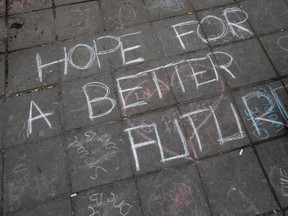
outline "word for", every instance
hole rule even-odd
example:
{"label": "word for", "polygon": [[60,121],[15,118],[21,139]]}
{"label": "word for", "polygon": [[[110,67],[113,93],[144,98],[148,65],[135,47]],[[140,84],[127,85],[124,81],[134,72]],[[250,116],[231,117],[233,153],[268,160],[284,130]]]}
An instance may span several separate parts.
{"label": "word for", "polygon": [[[36,62],[39,81],[43,82],[43,69],[59,63],[64,64],[64,69],[63,74],[67,76],[69,66],[81,71],[89,68],[96,62],[98,69],[102,69],[102,58],[107,55],[114,59],[115,59],[115,53],[120,56],[122,63],[121,67],[137,63],[145,62],[145,57],[139,56],[132,58],[131,53],[135,55],[136,50],[141,53],[142,53],[141,47],[147,47],[147,44],[133,44],[131,47],[124,42],[128,40],[133,41],[139,41],[140,38],[143,38],[142,31],[130,33],[119,36],[108,35],[99,37],[93,40],[93,46],[89,46],[88,44],[77,44],[67,51],[67,47],[63,47],[64,57],[55,61],[47,63],[43,63],[42,59],[39,53],[36,54]],[[239,37],[236,30],[240,30],[253,35],[253,34],[249,29],[245,28],[245,24],[248,18],[248,14],[239,8],[234,7],[225,9],[223,12],[224,19],[215,16],[209,15],[203,18],[199,25],[198,21],[194,20],[179,23],[171,26],[176,37],[170,37],[177,39],[183,50],[187,49],[185,42],[188,36],[195,34],[205,43],[218,40],[224,37],[230,32],[235,37]],[[210,36],[206,39],[202,34],[200,30],[200,25],[209,24],[215,22],[219,23],[221,27],[219,34]],[[81,49],[89,53],[89,58],[80,64],[74,61],[73,56]],[[108,49],[100,49],[100,43],[106,44],[110,44]],[[192,27],[195,25],[197,26],[197,30],[183,31],[188,27]],[[238,17],[237,22],[232,21],[232,17]],[[242,20],[241,17],[245,17]]]}
{"label": "word for", "polygon": [[[94,171],[94,176],[90,176],[90,179],[95,180],[99,179],[99,170],[106,173],[109,171],[104,167],[103,162],[108,161],[112,158],[120,151],[116,144],[115,143],[111,141],[111,137],[107,134],[99,135],[96,133],[92,131],[88,131],[84,133],[87,140],[80,142],[77,136],[74,136],[75,140],[75,141],[69,144],[67,148],[67,149],[71,148],[75,149],[77,154],[84,162],[88,167],[89,169],[93,169]],[[82,143],[87,144],[93,141],[94,140],[95,140],[102,143],[102,146],[107,152],[99,158],[93,157],[90,155],[92,154],[88,151]]]}
{"label": "word for", "polygon": [[97,205],[97,207],[93,207],[91,204],[88,208],[93,212],[88,216],[93,216],[98,215],[96,216],[101,216],[101,212],[96,209],[101,207],[101,205],[104,209],[107,205],[107,204],[111,203],[113,208],[118,209],[120,215],[125,216],[129,214],[130,210],[132,207],[133,206],[128,203],[127,203],[123,200],[117,204],[117,195],[113,194],[115,193],[111,193],[108,195],[104,195],[107,197],[104,200],[103,193],[95,193],[89,197],[89,200]]}

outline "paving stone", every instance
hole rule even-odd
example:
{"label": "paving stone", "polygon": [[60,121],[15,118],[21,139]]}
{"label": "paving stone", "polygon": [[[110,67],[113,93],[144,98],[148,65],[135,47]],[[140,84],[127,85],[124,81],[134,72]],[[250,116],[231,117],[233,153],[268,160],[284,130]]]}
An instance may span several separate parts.
{"label": "paving stone", "polygon": [[[94,44],[98,40],[94,37],[89,38],[84,38],[73,40],[66,41],[58,45],[60,46],[59,50],[61,53],[61,59],[64,59],[67,55],[67,67],[66,72],[63,70],[61,70],[61,75],[62,81],[77,80],[75,79],[83,78],[89,76],[98,74],[104,72],[110,71],[109,59],[109,55],[101,56],[96,56],[97,51],[96,53],[95,49]],[[66,51],[63,50],[66,49]],[[120,58],[120,56],[117,57]]]}
{"label": "paving stone", "polygon": [[[53,136],[61,133],[61,126],[62,120],[60,112],[60,105],[58,95],[58,88],[54,87],[54,88],[45,90],[38,92],[17,96],[11,98],[7,98],[5,105],[4,123],[5,127],[4,142],[6,148],[41,139]],[[29,117],[31,117],[31,124],[29,124]],[[31,116],[29,115],[31,110]]]}
{"label": "paving stone", "polygon": [[181,0],[177,1],[155,0],[144,0],[148,11],[150,16],[150,19],[153,20],[161,19],[178,15],[187,13],[193,10],[192,5],[189,1]]}
{"label": "paving stone", "polygon": [[190,154],[181,124],[179,120],[179,113],[177,109],[173,108],[166,111],[150,113],[133,119],[127,119],[125,122],[125,131],[131,150],[133,168],[136,174],[140,174],[160,169],[161,168],[165,168],[191,160]]}
{"label": "paving stone", "polygon": [[[170,66],[166,68],[168,74],[169,74],[174,94],[178,102],[188,101],[194,99],[222,92],[227,88],[222,77],[217,68],[217,62],[212,53],[208,50],[204,50],[179,56],[169,60]],[[226,56],[220,56],[220,58],[226,58]]]}
{"label": "paving stone", "polygon": [[175,103],[172,93],[169,78],[165,70],[159,69],[154,71],[153,68],[161,67],[162,66],[161,62],[154,62],[152,63],[143,64],[118,71],[115,75],[116,83],[121,105],[122,116],[130,116],[133,114],[139,113],[151,110],[173,104]]}
{"label": "paving stone", "polygon": [[219,6],[221,6],[227,4],[234,3],[234,1],[232,0],[208,0],[204,1],[198,0],[190,0],[193,6],[196,10],[200,10],[214,7]]}
{"label": "paving stone", "polygon": [[288,119],[285,116],[286,111],[285,108],[288,103],[287,98],[288,98],[285,89],[280,82],[273,82],[271,83],[237,91],[234,95],[235,100],[241,116],[252,140],[255,142],[278,136],[287,133],[284,123]]}
{"label": "paving stone", "polygon": [[257,35],[261,35],[288,27],[287,18],[288,20],[288,13],[287,15],[288,5],[282,0],[252,0],[254,1],[245,0],[240,3],[243,10],[247,13],[249,18],[249,22],[250,22]]}
{"label": "paving stone", "polygon": [[22,13],[34,11],[36,10],[48,8],[52,7],[52,1],[50,0],[42,0],[26,1],[28,0],[22,1],[8,0],[8,13],[11,14]]}
{"label": "paving stone", "polygon": [[54,0],[56,6],[63,5],[68,5],[74,3],[78,3],[86,1],[87,0]]}
{"label": "paving stone", "polygon": [[249,144],[249,140],[245,131],[244,126],[240,119],[240,115],[237,113],[236,108],[229,95],[224,95],[219,97],[201,101],[181,106],[180,109],[182,113],[181,117],[184,121],[188,139],[187,140],[189,147],[195,158],[197,158],[230,150],[234,148]]}
{"label": "paving stone", "polygon": [[[221,70],[221,65],[220,68],[221,72],[223,73],[227,82],[229,86],[234,88],[266,80],[277,77],[277,75],[260,45],[256,39],[249,40],[238,42],[214,49],[215,55],[218,61],[218,64],[223,65]],[[222,55],[221,52],[227,53]],[[226,56],[221,58],[220,57],[226,55]],[[232,77],[231,72],[233,75]]]}
{"label": "paving stone", "polygon": [[[198,31],[199,22],[194,14],[188,15],[181,16],[174,18],[166,19],[153,23],[153,28],[157,35],[158,39],[162,46],[163,51],[165,56],[170,56],[187,52],[198,50],[207,47],[207,43],[204,43],[202,39],[198,35],[197,31]],[[199,28],[202,36],[203,34],[202,28]],[[179,39],[177,36],[178,33]]]}
{"label": "paving stone", "polygon": [[123,179],[132,176],[130,161],[127,149],[128,147],[124,137],[123,126],[119,123],[114,123],[106,125],[97,128],[93,127],[86,128],[71,132],[67,135],[66,148],[67,149],[70,161],[70,169],[72,181],[72,192],[79,191]]}
{"label": "paving stone", "polygon": [[[1,180],[4,178],[3,173],[3,156],[1,151],[0,156],[0,176]],[[1,188],[0,193],[0,197],[2,198],[3,196],[3,189],[2,180],[0,183]],[[1,198],[0,205],[1,209],[3,209],[3,198],[2,200]]]}
{"label": "paving stone", "polygon": [[[157,59],[161,56],[160,46],[159,46],[152,28],[147,24],[138,26],[116,30],[111,31],[101,35],[105,38],[97,38],[98,47],[104,47],[103,53],[109,51],[108,49],[116,49],[116,50],[105,55],[100,55],[101,60],[105,56],[109,57],[109,63],[112,68],[118,68],[127,67],[134,64],[137,64]],[[100,53],[103,50],[99,50]]]}
{"label": "paving stone", "polygon": [[4,126],[3,128],[4,122],[4,118],[3,120],[4,116],[4,104],[2,99],[0,99],[0,149],[2,149],[3,145],[3,134]]}
{"label": "paving stone", "polygon": [[4,196],[4,205],[5,211],[13,211],[24,207],[28,207],[33,205],[42,203],[49,200],[68,195],[69,191],[68,178],[67,180],[65,161],[65,155],[63,145],[63,139],[59,137],[50,139],[31,145],[22,146],[7,152],[5,156],[4,167],[5,165]]}
{"label": "paving stone", "polygon": [[[198,16],[202,25],[203,29],[206,34],[208,43],[213,46],[232,42],[249,38],[255,36],[247,20],[247,14],[241,9],[236,5],[228,5],[230,6],[213,9],[206,10],[204,11],[198,12]],[[235,25],[236,22],[236,27]]]}
{"label": "paving stone", "polygon": [[[60,82],[59,73],[63,71],[64,67],[64,63],[57,63],[45,66],[45,65],[60,59],[60,54],[58,45],[46,45],[48,46],[39,47],[17,52],[10,53],[8,56],[8,61],[9,65],[8,72],[8,85],[7,89],[8,93],[13,93],[46,85],[57,83]],[[37,58],[39,60],[37,63]]]}
{"label": "paving stone", "polygon": [[141,211],[139,207],[137,191],[136,192],[135,183],[131,180],[123,182],[119,182],[99,188],[88,191],[84,193],[80,193],[74,200],[75,216],[96,215],[105,215],[116,216],[120,215],[131,216],[136,216],[134,215],[140,216],[142,215]]}
{"label": "paving stone", "polygon": [[107,30],[112,29],[119,28],[121,29],[132,25],[144,23],[148,21],[148,18],[146,9],[142,0],[100,0],[100,5],[102,10],[104,22],[105,29]]}
{"label": "paving stone", "polygon": [[71,207],[70,200],[61,200],[63,201],[58,201],[51,204],[46,205],[37,207],[35,208],[24,210],[19,211],[8,214],[8,216],[34,216],[38,215],[45,216],[72,216],[72,212]]}
{"label": "paving stone", "polygon": [[13,50],[30,47],[47,43],[52,42],[54,39],[53,31],[54,27],[54,23],[53,14],[52,10],[44,10],[46,11],[41,11],[11,16],[8,21],[9,35],[8,33],[9,41],[8,46],[9,50]]}
{"label": "paving stone", "polygon": [[200,179],[196,171],[195,166],[188,165],[179,169],[166,169],[160,173],[147,176],[138,179],[139,190],[141,195],[142,205],[144,209],[144,213],[146,216],[165,215],[210,215],[210,213],[205,198]]}
{"label": "paving stone", "polygon": [[[5,24],[5,20],[4,18],[0,18],[0,53],[3,52],[5,52],[6,47],[5,46],[5,42],[6,44],[5,40],[7,32]],[[1,5],[1,1],[0,3]]]}
{"label": "paving stone", "polygon": [[279,73],[281,75],[287,75],[288,73],[288,31],[284,32],[276,33],[274,34],[265,36],[260,38],[261,41],[268,55],[276,69]]}
{"label": "paving stone", "polygon": [[4,55],[0,55],[0,96],[4,95],[5,89],[5,57]]}
{"label": "paving stone", "polygon": [[205,190],[207,194],[211,209],[214,215],[256,215],[267,212],[278,207],[272,195],[256,158],[251,148],[245,148],[241,156],[238,152],[234,152],[202,161],[198,165],[203,182]]}
{"label": "paving stone", "polygon": [[97,32],[101,32],[103,28],[102,25],[102,20],[100,15],[99,6],[97,1],[92,1],[92,2],[66,6],[56,8],[56,18],[55,22],[56,28],[56,34],[60,40],[65,39],[75,38],[83,36],[91,36]]}
{"label": "paving stone", "polygon": [[6,9],[6,1],[4,0],[0,0],[0,17],[5,15]]}
{"label": "paving stone", "polygon": [[102,74],[101,76],[97,76],[79,80],[77,81],[63,84],[62,88],[63,92],[64,108],[64,128],[67,130],[95,124],[99,125],[120,119],[118,109],[116,103],[111,77],[109,74]]}
{"label": "paving stone", "polygon": [[266,143],[262,145],[257,145],[257,150],[265,170],[268,175],[270,181],[283,208],[288,207],[288,164],[288,141],[287,137],[280,139],[271,141]]}

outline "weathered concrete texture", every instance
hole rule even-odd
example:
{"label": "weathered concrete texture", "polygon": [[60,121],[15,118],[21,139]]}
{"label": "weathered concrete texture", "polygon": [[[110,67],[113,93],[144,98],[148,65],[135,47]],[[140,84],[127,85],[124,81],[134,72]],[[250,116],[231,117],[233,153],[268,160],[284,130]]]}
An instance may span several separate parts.
{"label": "weathered concrete texture", "polygon": [[7,0],[8,8],[8,13],[12,15],[12,14],[29,12],[41,9],[50,8],[52,7],[52,0],[41,0],[27,1],[23,1]]}

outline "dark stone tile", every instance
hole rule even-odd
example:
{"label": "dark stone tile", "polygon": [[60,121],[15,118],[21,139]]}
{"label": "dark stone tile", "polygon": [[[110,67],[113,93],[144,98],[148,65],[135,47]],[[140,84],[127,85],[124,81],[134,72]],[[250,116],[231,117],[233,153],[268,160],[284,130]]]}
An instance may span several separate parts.
{"label": "dark stone tile", "polygon": [[63,92],[64,108],[64,128],[68,130],[94,124],[99,125],[113,121],[117,120],[120,118],[118,109],[116,103],[112,82],[110,74],[104,74],[100,76],[96,76],[76,81],[63,84],[62,88]]}
{"label": "dark stone tile", "polygon": [[60,81],[60,77],[59,73],[63,71],[64,67],[64,63],[62,64],[57,64],[45,65],[59,60],[61,55],[59,51],[59,47],[56,45],[50,45],[46,46],[34,48],[27,50],[10,53],[8,56],[9,67],[7,93],[13,93],[46,85],[57,83]]}
{"label": "dark stone tile", "polygon": [[224,95],[217,98],[197,102],[181,106],[180,109],[182,113],[181,117],[180,117],[185,124],[186,131],[188,138],[187,140],[189,147],[193,153],[195,158],[197,158],[230,150],[234,148],[249,144],[249,140],[245,131],[244,126],[229,95]]}
{"label": "dark stone tile", "polygon": [[227,4],[234,3],[234,0],[208,0],[204,1],[200,0],[190,0],[194,8],[197,10],[205,9],[214,7],[219,6],[221,6]]}
{"label": "dark stone tile", "polygon": [[[274,70],[269,61],[262,48],[256,39],[250,39],[252,40],[243,41],[231,44],[221,47],[214,49],[214,54],[218,62],[218,64],[223,65],[219,70],[223,73],[227,82],[228,86],[233,88],[258,82],[266,80],[277,77],[277,75]],[[233,76],[230,75],[233,74]]]}
{"label": "dark stone tile", "polygon": [[288,75],[288,31],[284,32],[276,33],[274,34],[265,36],[260,38],[261,41],[268,55],[276,69],[279,73],[281,75]]}
{"label": "dark stone tile", "polygon": [[42,203],[46,201],[60,197],[67,196],[69,192],[69,186],[66,172],[65,155],[63,145],[63,139],[59,137],[50,139],[31,145],[21,146],[21,147],[7,152],[4,161],[5,170],[4,191],[4,205],[5,211],[13,211],[24,207],[28,207],[33,205]]}
{"label": "dark stone tile", "polygon": [[0,96],[4,95],[5,89],[5,57],[4,55],[0,55]]}
{"label": "dark stone tile", "polygon": [[201,36],[203,33],[202,28],[199,28],[199,23],[195,15],[186,15],[174,18],[166,19],[159,21],[153,23],[153,28],[157,35],[159,41],[162,46],[163,51],[165,56],[170,56],[187,52],[189,52],[205,48],[207,45],[198,35],[197,31],[201,32]]}
{"label": "dark stone tile", "polygon": [[255,142],[278,136],[287,133],[285,126],[285,120],[287,123],[287,112],[286,107],[288,103],[288,97],[284,87],[280,82],[273,82],[268,84],[240,90],[234,93],[234,97],[242,118],[250,136],[253,142]]}
{"label": "dark stone tile", "polygon": [[24,210],[23,210],[8,214],[8,216],[35,216],[39,215],[44,216],[72,216],[72,213],[70,200],[63,200],[61,201],[57,201],[47,205],[41,206],[35,208]]}
{"label": "dark stone tile", "polygon": [[[169,74],[173,91],[177,101],[180,102],[187,101],[198,98],[222,92],[227,88],[222,77],[222,74],[220,74],[217,66],[217,62],[213,55],[213,53],[208,50],[204,50],[193,53],[186,54],[182,56],[178,56],[174,59],[169,61],[172,62],[169,67],[166,67],[167,73]],[[220,56],[219,54],[219,58],[226,58],[226,56]]]}
{"label": "dark stone tile", "polygon": [[4,148],[3,147],[3,134],[4,126],[3,128],[4,122],[4,118],[3,120],[4,116],[4,106],[3,101],[4,100],[0,99],[0,149]]}
{"label": "dark stone tile", "polygon": [[[53,88],[37,92],[23,95],[19,96],[15,96],[11,98],[7,98],[5,105],[5,113],[4,117],[5,121],[4,123],[5,127],[4,143],[6,148],[41,139],[49,137],[54,136],[61,133],[61,128],[62,120],[60,112],[60,105],[58,95],[58,88]],[[31,110],[31,116],[29,115]]]}
{"label": "dark stone tile", "polygon": [[[100,58],[105,58],[105,56],[109,57],[109,64],[112,66],[110,67],[115,69],[120,68],[153,60],[153,61],[160,57],[161,54],[160,47],[157,41],[156,36],[153,30],[149,24],[145,24],[119,30],[114,30],[101,35],[104,38],[98,37],[97,40],[97,46],[102,48],[103,46],[104,48],[103,52],[109,52],[109,49],[117,49],[107,54],[101,55]],[[99,50],[100,53],[103,50]]]}
{"label": "dark stone tile", "polygon": [[100,0],[100,5],[102,10],[104,22],[104,25],[106,30],[119,28],[121,29],[132,25],[144,23],[148,21],[147,13],[146,9],[142,0]]}
{"label": "dark stone tile", "polygon": [[178,15],[187,13],[188,12],[192,11],[192,5],[189,1],[181,0],[177,1],[157,0],[144,0],[148,11],[150,16],[150,19],[153,20],[161,19]]}
{"label": "dark stone tile", "polygon": [[36,10],[48,8],[52,7],[52,1],[50,0],[42,0],[26,1],[28,0],[22,1],[12,0],[8,0],[8,13],[11,14],[21,13],[30,12]]}
{"label": "dark stone tile", "polygon": [[231,215],[235,216],[242,215],[244,216],[249,215],[258,215],[272,210],[278,207],[272,195],[256,158],[251,148],[245,148],[242,154],[240,156],[238,152],[234,152],[199,162],[199,169],[212,211],[214,215]]}
{"label": "dark stone tile", "polygon": [[142,205],[144,209],[144,213],[146,216],[167,215],[191,215],[206,216],[210,215],[202,187],[200,179],[198,175],[194,166],[189,165],[178,169],[166,169],[160,173],[147,176],[138,179],[139,190],[141,195]]}
{"label": "dark stone tile", "polygon": [[6,9],[6,1],[4,0],[0,0],[0,17],[5,15]]}
{"label": "dark stone tile", "polygon": [[98,32],[101,32],[103,29],[102,24],[102,20],[100,15],[99,6],[97,1],[93,1],[91,2],[66,6],[56,8],[56,18],[55,22],[56,28],[56,34],[60,40],[65,39],[75,38],[83,36],[91,36]]}
{"label": "dark stone tile", "polygon": [[132,176],[130,161],[128,153],[128,147],[125,139],[122,125],[119,123],[114,123],[105,125],[98,128],[94,127],[91,127],[71,132],[67,135],[66,148],[67,149],[70,161],[70,169],[72,181],[72,191],[79,191],[123,179]]}
{"label": "dark stone tile", "polygon": [[131,150],[133,167],[136,174],[140,174],[168,167],[191,160],[189,150],[181,124],[179,120],[179,114],[178,110],[174,108],[166,111],[150,113],[133,119],[127,119],[125,122],[125,131]]}
{"label": "dark stone tile", "polygon": [[207,37],[207,41],[213,46],[216,45],[220,45],[240,40],[249,38],[254,36],[253,32],[247,20],[249,16],[245,12],[236,5],[231,5],[228,7],[224,7],[197,12],[204,31]]}
{"label": "dark stone tile", "polygon": [[[5,24],[5,20],[4,18],[0,18],[0,52],[5,52],[6,49],[5,44],[6,43],[5,39],[7,35],[6,25]],[[1,9],[1,1],[0,3],[0,11]],[[1,10],[0,12],[1,14]]]}
{"label": "dark stone tile", "polygon": [[[61,70],[61,75],[62,81],[75,80],[81,78],[88,77],[86,76],[96,75],[100,73],[109,71],[110,66],[109,63],[109,54],[101,56],[97,56],[97,52],[94,46],[95,42],[97,45],[97,40],[94,36],[90,38],[83,38],[75,40],[67,41],[64,42],[59,45],[62,48],[58,49],[61,51],[61,59],[66,57],[67,63],[66,71]],[[121,58],[120,53],[118,58]]]}
{"label": "dark stone tile", "polygon": [[13,50],[30,47],[47,43],[54,41],[54,36],[53,32],[54,26],[54,22],[53,13],[51,9],[42,11],[35,12],[22,14],[11,16],[8,21],[9,35],[9,42],[8,44],[9,50]]}
{"label": "dark stone tile", "polygon": [[119,182],[99,188],[88,191],[84,193],[81,193],[74,199],[75,216],[96,215],[105,215],[116,216],[120,215],[131,216],[140,216],[142,215],[141,211],[139,207],[137,191],[135,187],[135,183],[131,180],[123,182]]}
{"label": "dark stone tile", "polygon": [[248,19],[251,24],[257,35],[261,35],[288,27],[288,12],[287,14],[288,7],[283,0],[252,0],[254,1],[245,0],[240,3],[242,8],[248,15],[249,19]]}
{"label": "dark stone tile", "polygon": [[66,5],[74,3],[79,3],[87,0],[54,0],[56,6],[62,5]]}
{"label": "dark stone tile", "polygon": [[286,136],[285,138],[274,140],[256,147],[261,160],[263,164],[265,170],[280,202],[283,208],[288,207],[288,139]]}
{"label": "dark stone tile", "polygon": [[170,85],[169,77],[165,70],[159,69],[152,70],[160,66],[162,66],[160,62],[151,63],[143,64],[118,71],[115,75],[115,78],[120,101],[121,107],[122,116],[130,116],[130,115],[147,111],[173,104],[175,103]]}

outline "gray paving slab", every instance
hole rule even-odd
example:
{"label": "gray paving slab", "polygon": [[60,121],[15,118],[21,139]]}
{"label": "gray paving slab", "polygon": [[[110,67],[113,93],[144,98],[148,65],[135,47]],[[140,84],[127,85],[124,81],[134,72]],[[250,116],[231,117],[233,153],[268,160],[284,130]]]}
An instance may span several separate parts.
{"label": "gray paving slab", "polygon": [[95,189],[91,189],[86,192],[79,193],[77,197],[73,199],[74,203],[75,213],[76,216],[95,215],[104,215],[119,216],[117,215],[134,216],[134,215],[141,216],[142,214],[139,205],[137,192],[135,182],[128,180],[123,182],[119,182]]}
{"label": "gray paving slab", "polygon": [[[207,40],[212,46],[217,45],[221,45],[232,42],[245,39],[250,38],[254,36],[253,30],[251,28],[248,21],[247,22],[248,17],[245,11],[244,11],[236,5],[230,5],[226,7],[215,8],[197,12],[199,18],[202,25],[203,29],[206,34]],[[204,36],[201,37],[204,38]]]}
{"label": "gray paving slab", "polygon": [[282,0],[259,0],[249,1],[248,0],[240,2],[241,6],[246,13],[248,14],[249,20],[256,34],[259,35],[265,34],[288,27],[288,23],[286,21],[288,18],[287,9],[288,11],[288,5]]}
{"label": "gray paving slab", "polygon": [[3,147],[3,135],[4,131],[3,131],[4,129],[3,124],[4,126],[4,104],[3,99],[0,99],[0,149],[4,148]]}
{"label": "gray paving slab", "polygon": [[4,95],[5,89],[5,57],[4,55],[0,55],[0,96]]}
{"label": "gray paving slab", "polygon": [[135,118],[125,120],[125,131],[128,142],[129,142],[133,166],[133,170],[137,175],[157,170],[161,168],[166,168],[192,160],[190,156],[190,151],[185,138],[185,132],[181,126],[181,123],[179,119],[179,113],[177,109],[173,108],[165,111],[151,113]]}
{"label": "gray paving slab", "polygon": [[245,148],[241,155],[237,152],[226,154],[218,157],[205,160],[200,162],[198,166],[201,174],[205,190],[207,194],[211,209],[213,214],[218,215],[224,214],[229,215],[258,215],[269,211],[278,207],[274,199],[263,174],[254,153],[251,148]]}
{"label": "gray paving slab", "polygon": [[286,32],[282,32],[269,35],[261,37],[260,39],[268,55],[276,69],[280,75],[287,75],[288,73],[288,59],[287,55],[288,51],[288,31],[284,31]]}
{"label": "gray paving slab", "polygon": [[9,40],[8,41],[8,50],[14,50],[18,49],[31,47],[55,41],[54,40],[54,21],[52,8],[48,10],[40,11],[29,13],[14,15],[9,17],[8,24],[8,28],[9,32],[8,36]]}
{"label": "gray paving slab", "polygon": [[6,99],[4,107],[4,123],[5,131],[4,138],[5,148],[10,147],[37,140],[49,137],[54,136],[61,133],[61,126],[62,122],[61,111],[60,103],[58,94],[60,90],[55,87],[54,88],[28,94],[13,97]]}
{"label": "gray paving slab", "polygon": [[256,147],[262,163],[272,185],[280,202],[282,207],[284,208],[288,207],[287,189],[288,187],[288,170],[287,166],[288,160],[288,138],[284,136],[284,138],[271,141],[263,144]]}
{"label": "gray paving slab", "polygon": [[214,7],[218,6],[227,5],[225,4],[230,4],[234,3],[234,0],[209,0],[205,1],[197,0],[190,0],[193,6],[196,10],[200,10]]}
{"label": "gray paving slab", "polygon": [[152,68],[157,68],[162,66],[161,62],[155,62],[151,63],[143,64],[127,68],[117,71],[114,76],[116,81],[115,86],[117,86],[117,92],[119,96],[120,103],[122,116],[130,116],[133,114],[140,113],[159,108],[164,107],[176,103],[173,96],[170,84],[169,77],[165,70],[159,69],[157,70]]}
{"label": "gray paving slab", "polygon": [[102,11],[105,29],[107,30],[119,28],[121,29],[129,26],[148,22],[148,15],[143,1],[141,0],[103,0],[99,1]]}
{"label": "gray paving slab", "polygon": [[287,93],[283,85],[279,82],[271,82],[271,83],[241,90],[238,91],[233,94],[238,108],[241,116],[246,126],[251,139],[255,142],[278,136],[287,133],[284,124],[287,119],[285,115],[285,108],[284,104],[287,104]]}
{"label": "gray paving slab", "polygon": [[60,137],[59,137],[46,140],[32,145],[22,146],[7,152],[4,161],[5,172],[4,189],[4,206],[5,212],[12,211],[37,204],[60,197],[67,196],[69,192],[69,187],[65,159],[65,155],[63,145],[63,139]]}
{"label": "gray paving slab", "polygon": [[[223,73],[227,82],[228,86],[233,88],[258,82],[271,79],[277,77],[277,75],[264,52],[257,39],[252,39],[250,40],[242,41],[217,48],[213,50],[219,65],[226,65],[226,67],[220,66],[221,73]],[[227,66],[228,60],[229,62]]]}
{"label": "gray paving slab", "polygon": [[155,22],[153,22],[153,28],[157,35],[159,41],[161,45],[165,56],[171,56],[184,53],[198,50],[203,49],[207,47],[207,43],[206,43],[199,37],[198,30],[201,35],[204,35],[201,27],[199,27],[199,23],[194,13],[189,15],[178,16],[174,18],[166,19]]}
{"label": "gray paving slab", "polygon": [[102,20],[100,15],[99,6],[97,1],[92,1],[88,3],[79,3],[79,4],[57,7],[55,11],[56,13],[56,18],[55,22],[56,32],[57,37],[61,40],[66,39],[75,38],[83,36],[91,36],[99,32],[103,31],[103,27]]}
{"label": "gray paving slab", "polygon": [[91,127],[85,128],[68,133],[65,147],[67,150],[70,162],[70,169],[72,185],[72,191],[76,192],[97,186],[127,178],[132,176],[130,161],[128,153],[128,144],[126,141],[121,123],[114,123],[98,127]]}
{"label": "gray paving slab", "polygon": [[68,130],[95,124],[95,125],[99,125],[110,122],[114,121],[119,120],[120,116],[117,106],[112,81],[110,74],[106,73],[101,75],[79,80],[74,82],[68,82],[62,85],[62,89],[64,108],[64,126],[65,130]]}
{"label": "gray paving slab", "polygon": [[2,0],[0,2],[0,17],[4,16],[6,11],[6,7],[5,2],[6,1]]}
{"label": "gray paving slab", "polygon": [[219,97],[207,100],[204,100],[189,104],[180,106],[181,114],[185,126],[188,139],[187,140],[189,147],[193,153],[194,157],[197,158],[206,156],[231,150],[234,148],[240,147],[249,144],[249,140],[243,124],[240,119],[240,115],[236,112],[236,107],[229,95],[224,95]]}
{"label": "gray paving slab", "polygon": [[75,3],[80,3],[86,1],[84,0],[54,0],[54,2],[56,6],[63,5],[67,5]]}
{"label": "gray paving slab", "polygon": [[8,80],[7,93],[13,93],[18,92],[52,84],[59,83],[60,79],[60,74],[64,69],[64,63],[55,63],[50,65],[46,65],[58,60],[61,59],[61,53],[59,52],[60,48],[56,45],[48,45],[44,46],[15,52],[8,54],[8,69],[9,73],[8,76]]}
{"label": "gray paving slab", "polygon": [[138,181],[139,189],[143,208],[145,216],[164,215],[206,215],[210,215],[210,213],[205,197],[200,179],[196,170],[195,166],[188,165],[179,169],[166,169],[159,173],[139,178]]}
{"label": "gray paving slab", "polygon": [[163,19],[164,18],[170,17],[187,13],[193,10],[192,5],[190,1],[180,0],[176,2],[177,1],[155,0],[144,0],[151,20]]}
{"label": "gray paving slab", "polygon": [[[207,49],[208,50],[199,51],[175,57],[167,62],[170,66],[166,68],[167,72],[169,75],[172,88],[177,102],[182,102],[207,96],[225,91],[226,85],[222,74],[218,69],[217,65],[217,61],[211,51]],[[225,58],[226,60],[226,55],[219,55],[218,58]]]}
{"label": "gray paving slab", "polygon": [[49,204],[30,209],[17,211],[18,212],[9,213],[8,216],[34,216],[38,215],[49,216],[55,215],[53,216],[72,216],[71,204],[70,200],[60,200],[62,201],[57,201]]}
{"label": "gray paving slab", "polygon": [[0,18],[0,52],[5,52],[6,48],[5,45],[6,47],[5,42],[6,44],[6,39],[5,39],[7,35],[6,25],[5,24],[5,20],[4,18]]}
{"label": "gray paving slab", "polygon": [[13,14],[29,12],[42,9],[51,8],[52,6],[52,0],[41,0],[27,1],[23,1],[7,0],[8,6],[8,12],[11,16]]}

